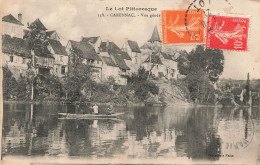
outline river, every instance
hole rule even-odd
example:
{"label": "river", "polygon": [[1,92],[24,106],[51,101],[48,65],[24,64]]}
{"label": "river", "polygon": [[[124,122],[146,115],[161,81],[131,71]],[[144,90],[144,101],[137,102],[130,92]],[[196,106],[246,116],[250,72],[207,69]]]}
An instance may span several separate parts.
{"label": "river", "polygon": [[260,111],[259,107],[247,108],[233,108],[199,107],[195,108],[173,107],[146,107],[114,108],[118,112],[127,112],[123,115],[114,119],[90,120],[66,120],[58,118],[58,113],[63,112],[74,111],[75,107],[71,105],[34,105],[18,103],[4,103],[3,130],[3,140],[2,151],[3,159],[11,157],[22,157],[31,158],[36,157],[70,158],[75,159],[112,158],[125,157],[129,159],[152,159],[156,158],[171,159],[176,159],[183,158],[189,160],[221,161],[244,159],[247,161],[248,157],[244,156],[250,152],[251,157],[255,160],[259,159],[260,123]]}

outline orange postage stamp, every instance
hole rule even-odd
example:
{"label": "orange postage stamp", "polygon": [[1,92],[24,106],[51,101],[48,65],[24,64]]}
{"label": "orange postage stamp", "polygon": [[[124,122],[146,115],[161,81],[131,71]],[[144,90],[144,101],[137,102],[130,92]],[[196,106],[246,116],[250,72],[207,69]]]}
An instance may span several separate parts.
{"label": "orange postage stamp", "polygon": [[198,43],[203,43],[204,41],[204,26],[203,28],[204,20],[204,14],[203,10],[192,9],[190,10],[163,10],[162,13],[162,32],[163,44],[167,44]]}

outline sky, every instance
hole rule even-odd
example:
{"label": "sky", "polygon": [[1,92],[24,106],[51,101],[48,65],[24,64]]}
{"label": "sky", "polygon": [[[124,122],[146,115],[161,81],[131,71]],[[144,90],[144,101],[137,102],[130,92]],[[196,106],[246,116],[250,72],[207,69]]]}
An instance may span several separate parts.
{"label": "sky", "polygon": [[[60,37],[62,43],[65,47],[69,39],[79,41],[82,36],[89,37],[96,36],[100,36],[103,41],[113,41],[121,48],[125,39],[136,40],[141,47],[150,38],[154,27],[156,25],[161,33],[161,17],[156,17],[152,18],[138,17],[131,18],[107,17],[99,18],[98,13],[104,13],[105,15],[118,12],[119,11],[106,11],[106,7],[113,9],[123,7],[146,7],[157,8],[157,11],[153,12],[135,12],[137,13],[152,14],[150,13],[159,14],[161,10],[174,10],[187,9],[192,0],[107,0],[24,0],[1,0],[1,16],[11,14],[17,18],[18,12],[23,14],[22,23],[26,25],[28,21],[31,22],[38,18],[41,20],[48,30],[56,30]],[[260,21],[260,1],[256,0],[251,1],[247,0],[210,0],[212,4],[208,4],[205,0],[205,7],[209,8],[212,13],[231,13],[237,15],[245,15],[250,16],[250,29],[248,45],[249,49],[250,50],[241,52],[237,51],[225,50],[224,52],[225,60],[224,69],[221,78],[246,79],[247,73],[250,72],[251,78],[258,79],[260,78]],[[182,46],[171,45],[175,49],[191,51],[195,46],[193,45],[180,45]]]}

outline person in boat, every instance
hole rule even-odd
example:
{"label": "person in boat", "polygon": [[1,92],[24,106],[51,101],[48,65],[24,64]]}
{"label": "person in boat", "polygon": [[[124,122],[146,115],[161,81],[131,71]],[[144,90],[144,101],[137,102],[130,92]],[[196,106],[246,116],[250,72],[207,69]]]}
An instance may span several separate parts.
{"label": "person in boat", "polygon": [[98,108],[97,104],[94,104],[93,108],[93,112],[94,114],[98,114]]}
{"label": "person in boat", "polygon": [[111,103],[109,107],[107,110],[106,114],[109,115],[116,113],[114,111],[113,105]]}

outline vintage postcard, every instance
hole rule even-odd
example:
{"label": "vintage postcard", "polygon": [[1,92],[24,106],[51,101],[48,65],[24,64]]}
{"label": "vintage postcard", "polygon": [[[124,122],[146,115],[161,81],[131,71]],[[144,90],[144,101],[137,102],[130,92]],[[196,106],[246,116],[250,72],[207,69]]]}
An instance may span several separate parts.
{"label": "vintage postcard", "polygon": [[8,165],[64,165],[117,164],[240,164],[256,165],[260,163],[260,11],[260,0],[43,0],[1,0],[1,59],[1,93],[0,97],[1,103],[1,164]]}

